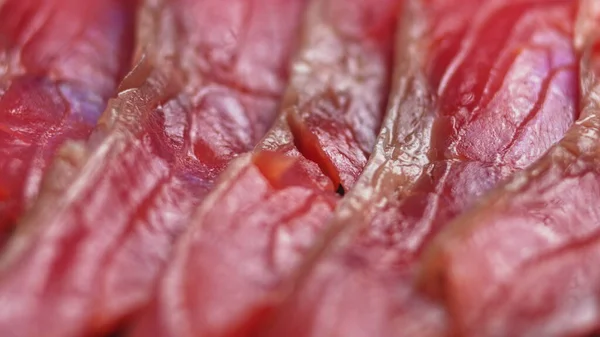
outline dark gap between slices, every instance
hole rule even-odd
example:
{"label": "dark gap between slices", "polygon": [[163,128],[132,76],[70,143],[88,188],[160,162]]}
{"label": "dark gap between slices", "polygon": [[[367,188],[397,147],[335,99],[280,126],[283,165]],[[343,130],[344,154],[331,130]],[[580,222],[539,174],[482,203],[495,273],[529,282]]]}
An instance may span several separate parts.
{"label": "dark gap between slices", "polygon": [[337,189],[336,192],[339,195],[343,197],[345,195],[345,191],[344,187],[340,184],[339,184]]}

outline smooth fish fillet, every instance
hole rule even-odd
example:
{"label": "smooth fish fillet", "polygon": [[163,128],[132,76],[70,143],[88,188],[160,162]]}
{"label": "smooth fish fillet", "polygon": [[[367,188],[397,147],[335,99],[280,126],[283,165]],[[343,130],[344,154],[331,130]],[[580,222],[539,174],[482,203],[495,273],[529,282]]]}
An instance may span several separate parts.
{"label": "smooth fish fillet", "polygon": [[88,143],[70,143],[63,147],[44,181],[39,200],[23,220],[0,262],[0,335],[4,337],[40,337],[99,336],[124,323],[148,301],[156,276],[169,255],[174,238],[181,232],[190,213],[212,186],[214,179],[233,157],[252,148],[274,121],[287,78],[288,63],[304,4],[303,0],[148,0],[140,3],[137,46],[138,64],[122,83],[119,97],[111,101]]}
{"label": "smooth fish fillet", "polygon": [[217,186],[195,214],[187,230],[178,243],[173,256],[160,280],[155,298],[129,336],[142,337],[217,337],[249,336],[257,332],[270,311],[281,301],[287,289],[287,279],[293,275],[298,263],[317,238],[339,199],[338,195],[350,190],[361,171],[373,146],[385,107],[391,59],[391,48],[398,0],[381,0],[366,2],[359,0],[312,0],[308,6],[298,50],[292,64],[290,82],[278,121],[253,152],[236,160],[221,178]]}
{"label": "smooth fish fillet", "polygon": [[355,187],[338,206],[327,233],[304,264],[294,286],[294,292],[273,316],[269,325],[260,336],[312,337],[331,336],[358,337],[381,336],[447,336],[448,330],[444,309],[419,294],[413,283],[419,255],[431,236],[505,176],[528,165],[561,138],[576,117],[577,104],[575,55],[571,44],[574,13],[572,1],[514,0],[509,1],[459,0],[410,0],[405,3],[398,34],[394,81],[387,114],[373,154]]}
{"label": "smooth fish fillet", "polygon": [[562,140],[526,170],[514,176],[488,196],[475,208],[449,225],[432,244],[425,255],[421,281],[424,288],[444,301],[459,336],[497,336],[532,337],[536,336],[559,337],[587,336],[600,331],[600,275],[596,266],[600,260],[600,213],[596,205],[600,191],[600,27],[600,2],[584,0],[579,3],[580,7],[575,36],[577,50],[580,55],[580,82],[581,111],[579,119],[568,131]]}
{"label": "smooth fish fillet", "polygon": [[112,0],[87,2],[78,0],[5,0],[0,3],[0,246],[4,245],[14,228],[17,219],[34,201],[39,191],[41,179],[58,147],[67,139],[87,139],[109,99],[116,93],[116,87],[130,64],[134,37],[134,11],[133,0]]}

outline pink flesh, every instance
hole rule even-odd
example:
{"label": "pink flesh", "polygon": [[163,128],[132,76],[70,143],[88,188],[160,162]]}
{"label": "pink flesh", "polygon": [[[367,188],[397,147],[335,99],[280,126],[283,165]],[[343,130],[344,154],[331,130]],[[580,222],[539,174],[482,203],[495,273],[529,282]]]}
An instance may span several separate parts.
{"label": "pink flesh", "polygon": [[569,1],[488,1],[414,0],[407,2],[399,34],[396,81],[389,111],[376,149],[355,189],[339,207],[325,242],[316,248],[316,256],[307,262],[293,294],[274,318],[264,336],[445,336],[447,332],[444,310],[420,295],[413,285],[417,257],[432,235],[503,178],[531,163],[560,138],[576,117],[576,74],[575,57],[571,45],[572,8]]}
{"label": "pink flesh", "polygon": [[178,244],[173,258],[160,281],[156,297],[131,335],[136,337],[165,336],[181,337],[196,336],[247,336],[257,331],[270,311],[279,303],[286,288],[286,280],[293,276],[298,264],[318,237],[339,199],[335,192],[351,189],[364,165],[373,145],[385,104],[395,9],[399,2],[392,0],[380,0],[367,3],[360,0],[313,0],[309,6],[299,50],[293,63],[290,83],[279,120],[253,153],[236,160],[195,215],[187,231]]}
{"label": "pink flesh", "polygon": [[582,116],[560,142],[537,162],[499,187],[476,208],[456,221],[441,234],[426,256],[422,280],[428,291],[444,297],[457,329],[463,336],[582,336],[600,330],[599,277],[593,266],[599,258],[598,245],[600,214],[594,205],[600,190],[600,173],[598,168],[600,112],[598,97],[600,68],[600,47],[597,31],[600,24],[600,6],[592,1],[581,1],[580,18],[576,27],[582,27],[575,39],[582,51],[581,72]]}
{"label": "pink flesh", "polygon": [[89,2],[75,0],[5,0],[0,8],[0,245],[4,244],[13,229],[17,218],[27,209],[38,194],[41,178],[57,148],[67,139],[86,139],[106,105],[107,100],[115,93],[117,84],[130,62],[133,40],[133,18],[134,10],[132,1],[110,0]]}
{"label": "pink flesh", "polygon": [[168,1],[148,0],[143,3],[139,32],[138,53],[144,57],[122,84],[123,91],[109,106],[88,143],[72,143],[62,148],[44,183],[39,200],[21,224],[2,261],[0,272],[0,315],[0,336],[33,336],[57,337],[97,335],[108,332],[134,314],[148,301],[156,276],[169,255],[174,238],[181,232],[192,210],[210,189],[216,177],[233,157],[252,148],[273,122],[286,80],[287,65],[304,4],[304,0],[174,0]]}

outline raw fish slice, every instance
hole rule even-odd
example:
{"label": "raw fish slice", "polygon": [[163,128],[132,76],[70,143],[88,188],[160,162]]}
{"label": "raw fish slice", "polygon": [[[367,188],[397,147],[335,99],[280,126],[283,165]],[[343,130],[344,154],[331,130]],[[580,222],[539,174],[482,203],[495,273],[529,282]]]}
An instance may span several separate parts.
{"label": "raw fish slice", "polygon": [[395,81],[387,114],[374,153],[355,187],[340,204],[324,239],[306,261],[293,286],[294,290],[261,336],[311,337],[330,336],[445,336],[449,333],[444,309],[419,294],[413,284],[418,256],[433,234],[504,177],[532,162],[558,140],[576,117],[576,69],[571,30],[574,15],[570,1],[543,1],[414,0],[406,2],[398,34]]}
{"label": "raw fish slice", "polygon": [[148,0],[141,3],[138,31],[138,64],[122,83],[119,97],[111,101],[88,143],[70,143],[62,148],[47,177],[37,203],[21,223],[0,264],[0,335],[8,337],[45,337],[94,336],[109,332],[132,316],[147,302],[157,274],[169,255],[174,238],[181,232],[190,213],[211,187],[214,179],[233,157],[252,148],[273,123],[285,85],[288,63],[304,4],[304,0],[169,0]]}
{"label": "raw fish slice", "polygon": [[581,115],[562,140],[538,161],[500,186],[477,207],[452,223],[432,244],[425,257],[421,281],[428,291],[442,298],[452,317],[453,324],[461,336],[549,336],[587,336],[600,330],[600,277],[596,265],[599,259],[600,213],[596,205],[600,190],[600,168],[598,160],[600,147],[600,2],[584,0],[580,2],[580,12],[575,39],[578,50],[582,56],[580,65]]}
{"label": "raw fish slice", "polygon": [[286,290],[286,278],[291,276],[307,249],[314,243],[342,194],[352,188],[366,161],[373,145],[385,106],[396,8],[399,2],[394,0],[380,0],[367,2],[360,0],[312,0],[307,11],[299,49],[293,62],[290,81],[279,120],[253,152],[235,161],[194,216],[187,231],[181,238],[159,284],[156,298],[143,315],[130,336],[215,337],[248,336],[256,332],[271,309],[278,304]]}
{"label": "raw fish slice", "polygon": [[87,139],[110,97],[114,95],[118,84],[131,62],[134,32],[133,26],[134,16],[133,0],[112,0],[87,2],[78,0],[4,0],[0,6],[0,245],[4,244],[14,227],[16,220],[31,204],[38,193],[42,176],[57,148],[67,139]]}

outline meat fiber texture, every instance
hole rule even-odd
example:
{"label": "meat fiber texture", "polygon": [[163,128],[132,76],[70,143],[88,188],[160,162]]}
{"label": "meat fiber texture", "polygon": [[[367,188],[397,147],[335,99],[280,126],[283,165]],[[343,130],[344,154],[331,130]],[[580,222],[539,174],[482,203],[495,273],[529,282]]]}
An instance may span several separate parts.
{"label": "meat fiber texture", "polygon": [[600,261],[600,214],[596,206],[600,189],[599,153],[600,145],[600,2],[592,0],[581,2],[574,43],[580,56],[580,79],[581,115],[562,140],[538,161],[497,188],[477,207],[455,221],[437,237],[426,254],[421,278],[424,288],[444,301],[458,336],[538,336],[559,337],[586,336],[600,332],[600,275],[597,266]]}
{"label": "meat fiber texture", "polygon": [[[311,337],[332,336],[356,337],[379,336],[445,336],[449,333],[444,309],[420,294],[414,286],[416,268],[421,250],[438,230],[473,204],[478,197],[490,189],[501,179],[533,162],[561,138],[577,116],[576,57],[572,47],[573,5],[571,1],[513,0],[509,1],[447,0],[408,0],[405,5],[398,33],[394,83],[386,116],[372,157],[354,188],[339,205],[324,237],[305,262],[293,285],[294,291],[275,314],[261,336]],[[471,292],[468,282],[459,291]]]}
{"label": "meat fiber texture", "polygon": [[289,85],[278,121],[252,153],[236,160],[221,178],[217,186],[195,214],[185,233],[180,240],[161,280],[154,301],[144,312],[130,335],[135,337],[248,336],[259,332],[264,319],[275,308],[287,291],[287,283],[310,246],[315,242],[339,199],[339,195],[351,189],[367,161],[378,131],[385,107],[398,0],[380,0],[368,2],[360,0],[311,0],[306,13],[298,50],[292,63]]}
{"label": "meat fiber texture", "polygon": [[13,229],[17,218],[31,205],[38,193],[42,177],[57,148],[67,139],[86,139],[90,134],[109,98],[116,93],[116,87],[130,64],[134,37],[133,20],[134,10],[132,1],[111,0],[87,2],[76,0],[0,0],[0,246],[4,244]]}
{"label": "meat fiber texture", "polygon": [[96,336],[111,331],[146,303],[158,272],[167,259],[174,239],[181,231],[192,210],[212,186],[214,179],[233,157],[252,148],[273,123],[286,84],[288,63],[304,4],[304,0],[169,0],[147,0],[140,3],[138,22],[137,65],[121,84],[121,94],[112,100],[88,142],[70,143],[62,148],[47,176],[37,203],[21,222],[0,262],[0,335],[4,337]]}

